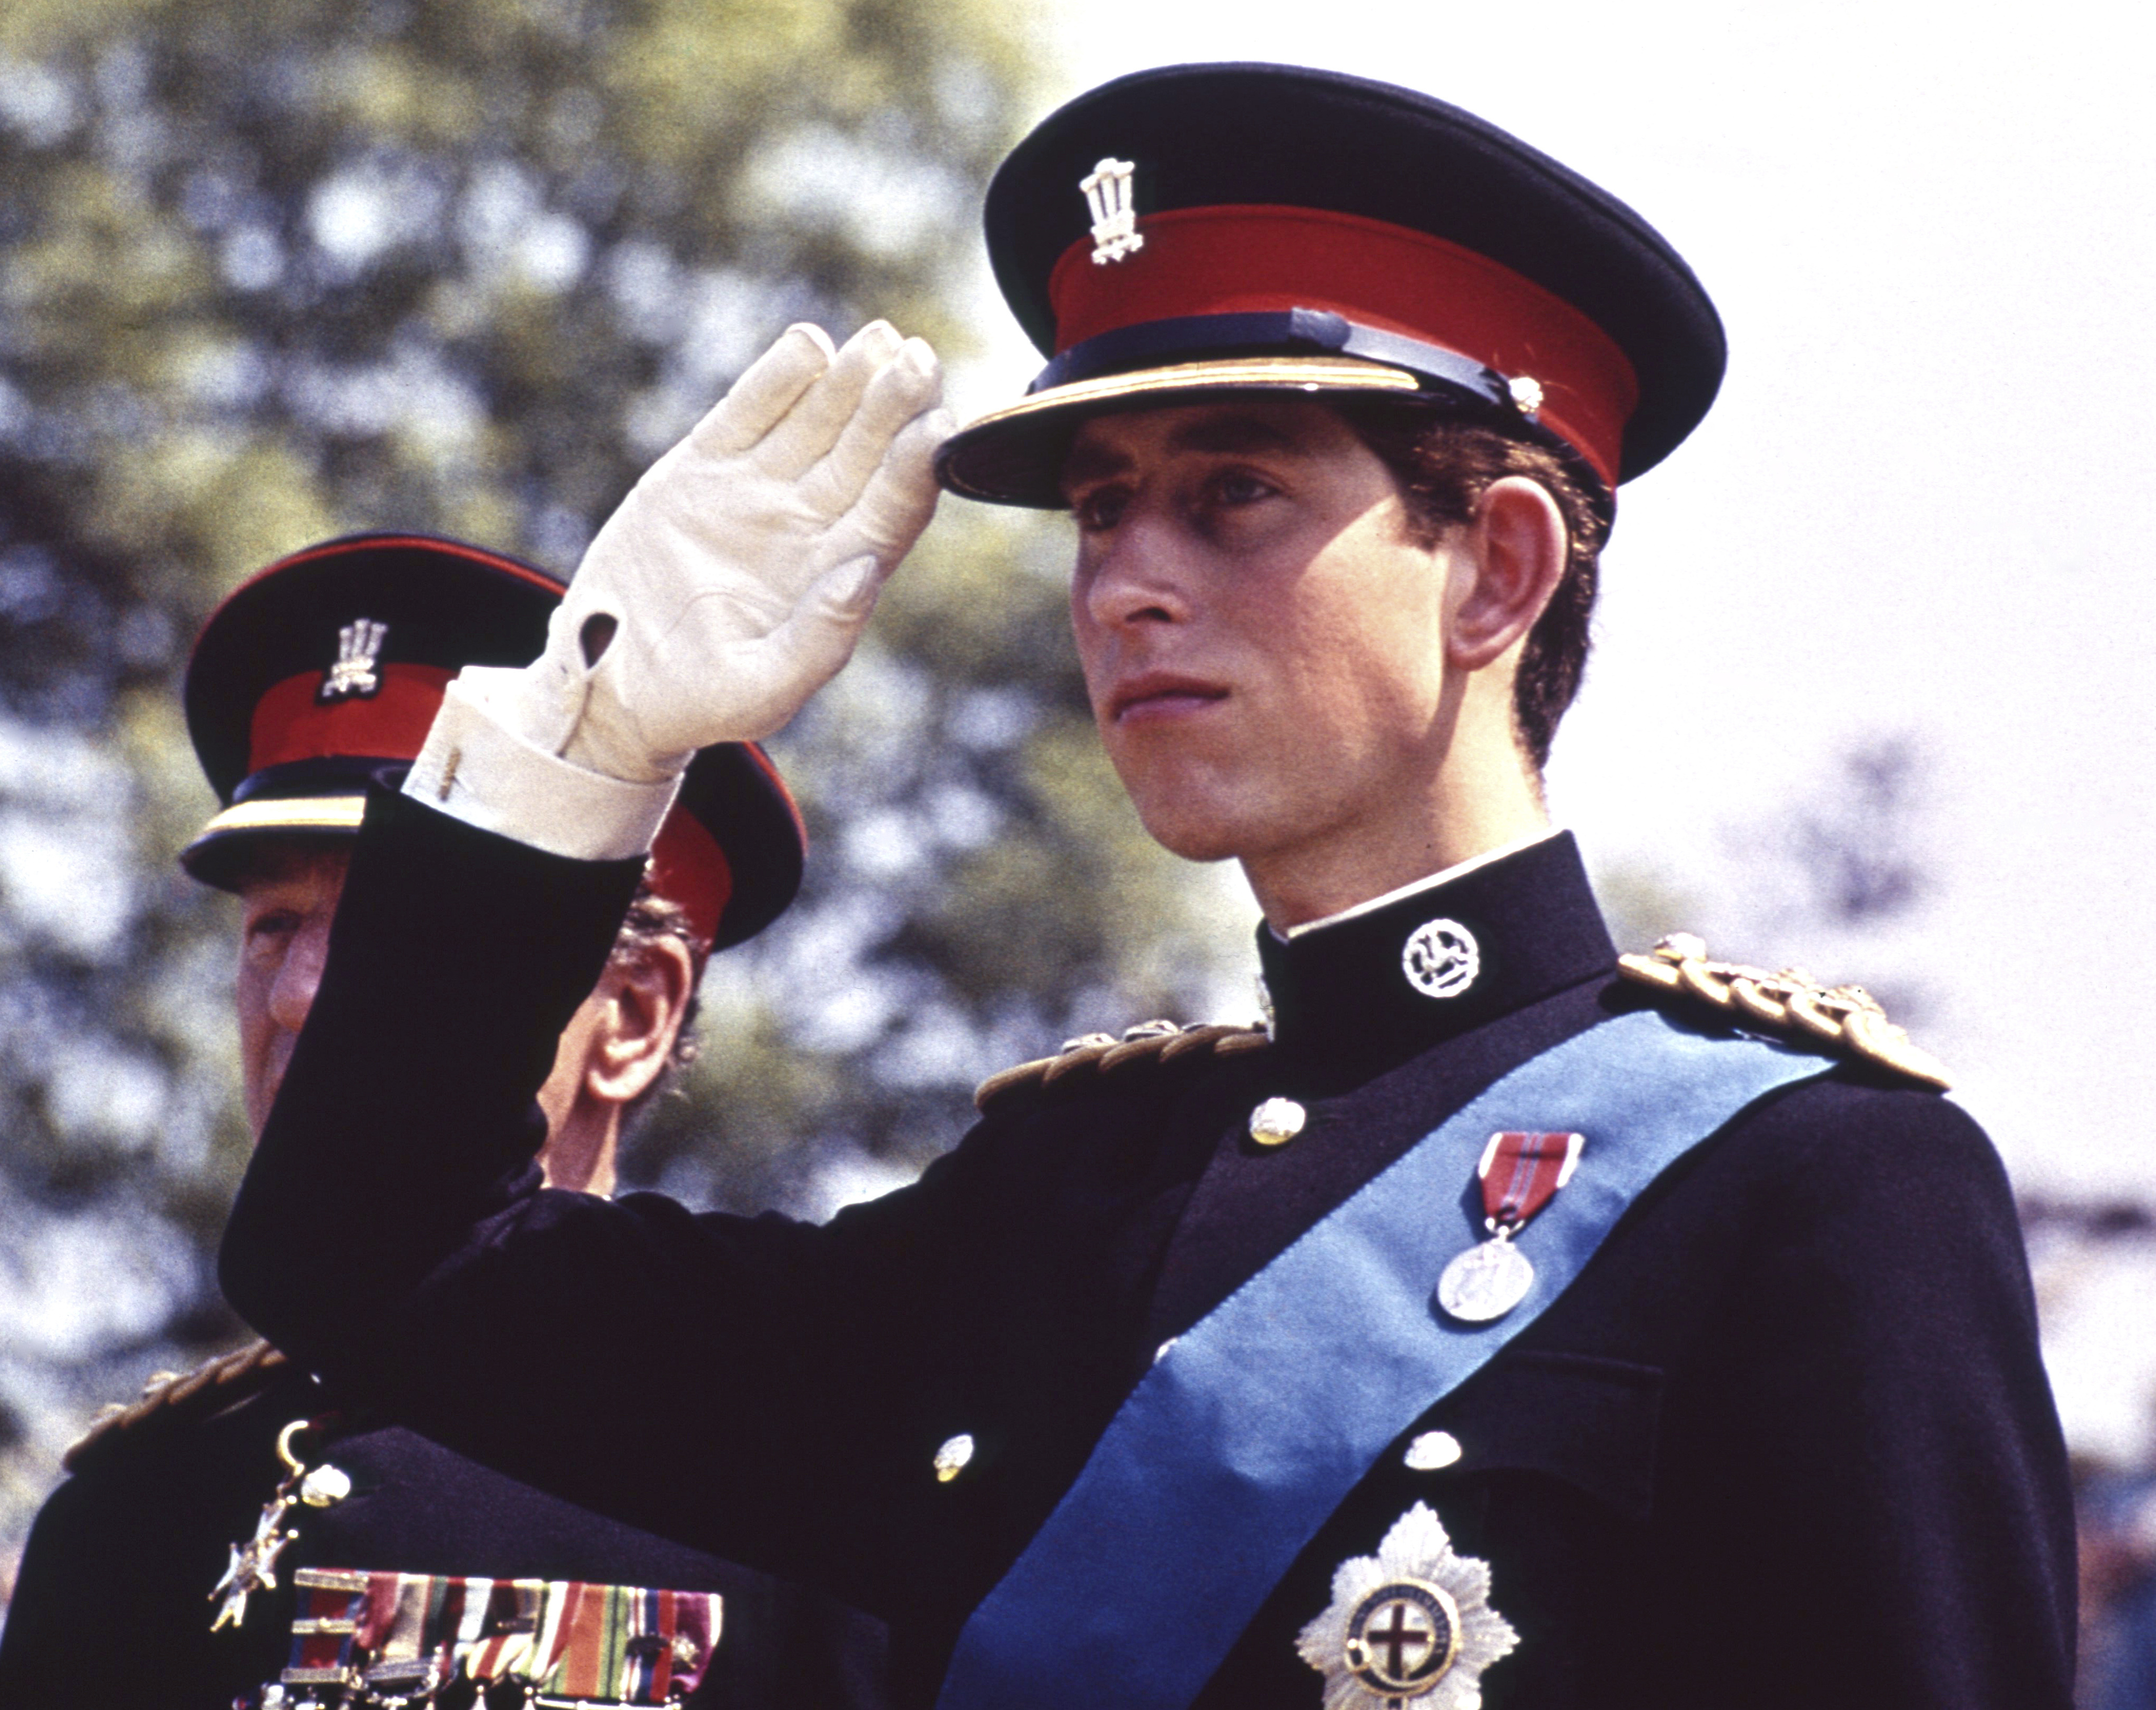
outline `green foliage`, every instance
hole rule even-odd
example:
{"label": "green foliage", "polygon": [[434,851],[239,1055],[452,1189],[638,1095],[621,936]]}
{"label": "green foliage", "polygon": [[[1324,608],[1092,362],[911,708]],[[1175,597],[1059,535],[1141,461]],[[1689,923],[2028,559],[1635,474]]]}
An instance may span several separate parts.
{"label": "green foliage", "polygon": [[[1034,110],[1024,12],[978,0],[13,0],[0,13],[0,1247],[19,1288],[0,1290],[0,1534],[18,1528],[71,1426],[146,1368],[238,1332],[215,1298],[208,1259],[248,1146],[234,1095],[229,904],[178,877],[171,859],[210,808],[176,709],[187,640],[221,594],[273,556],[347,529],[418,526],[511,549],[565,571],[628,484],[788,321],[808,317],[843,333],[876,313],[963,356],[978,202],[988,169]],[[1157,1011],[1203,971],[1169,863],[1142,838],[1092,743],[1062,612],[1059,535],[1040,520],[955,505],[893,589],[864,658],[777,748],[803,792],[817,842],[807,894],[786,922],[713,971],[705,1059],[656,1118],[630,1172],[714,1203],[826,1205],[847,1185],[897,1178],[953,1137],[973,1078],[1071,1032]]]}

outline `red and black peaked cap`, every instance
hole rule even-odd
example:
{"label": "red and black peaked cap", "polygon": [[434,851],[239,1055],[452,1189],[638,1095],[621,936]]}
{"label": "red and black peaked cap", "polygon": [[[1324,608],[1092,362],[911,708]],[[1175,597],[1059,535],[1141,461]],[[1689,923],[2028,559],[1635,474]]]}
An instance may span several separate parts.
{"label": "red and black peaked cap", "polygon": [[[465,664],[521,667],[539,655],[564,585],[545,571],[499,553],[423,534],[378,533],[346,536],[297,551],[253,576],[227,596],[202,628],[189,660],[183,695],[188,730],[203,771],[223,806],[179,858],[192,877],[230,889],[247,847],[265,836],[351,836],[357,831],[369,779],[417,757],[450,679]],[[806,842],[798,811],[775,768],[756,744],[725,744],[697,754],[652,851],[654,888],[685,909],[697,937],[714,949],[742,941],[776,919],[793,900],[800,883]]]}
{"label": "red and black peaked cap", "polygon": [[1722,325],[1703,289],[1671,246],[1623,202],[1494,125],[1421,93],[1323,70],[1250,64],[1178,65],[1131,74],[1082,95],[1046,119],[1006,159],[989,187],[985,217],[989,256],[1006,301],[1050,363],[1021,402],[968,426],[938,452],[938,476],[952,492],[990,501],[1057,507],[1056,475],[1077,422],[1106,411],[1193,402],[1229,391],[1385,394],[1498,424],[1563,451],[1607,492],[1660,461],[1699,422],[1717,393],[1726,360]]}

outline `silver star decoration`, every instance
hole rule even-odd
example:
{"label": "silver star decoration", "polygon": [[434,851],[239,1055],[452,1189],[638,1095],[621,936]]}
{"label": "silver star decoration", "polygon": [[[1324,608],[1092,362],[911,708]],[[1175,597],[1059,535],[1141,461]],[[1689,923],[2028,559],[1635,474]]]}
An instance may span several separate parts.
{"label": "silver star decoration", "polygon": [[248,1598],[254,1591],[276,1587],[275,1564],[280,1555],[298,1533],[280,1528],[284,1517],[293,1504],[290,1496],[280,1496],[264,1506],[252,1539],[229,1546],[229,1562],[224,1575],[209,1595],[213,1600],[223,1598],[211,1627],[213,1633],[228,1625],[236,1628],[244,1623]]}
{"label": "silver star decoration", "polygon": [[[1434,1511],[1419,1501],[1386,1533],[1377,1554],[1342,1562],[1333,1579],[1332,1606],[1301,1630],[1296,1646],[1303,1659],[1324,1676],[1323,1710],[1480,1710],[1481,1672],[1517,1647],[1517,1632],[1488,1604],[1491,1574],[1486,1561],[1458,1554]],[[1367,1627],[1364,1620],[1382,1606],[1391,1621],[1387,1628]],[[1440,1618],[1411,1619],[1416,1605],[1444,1611]]]}

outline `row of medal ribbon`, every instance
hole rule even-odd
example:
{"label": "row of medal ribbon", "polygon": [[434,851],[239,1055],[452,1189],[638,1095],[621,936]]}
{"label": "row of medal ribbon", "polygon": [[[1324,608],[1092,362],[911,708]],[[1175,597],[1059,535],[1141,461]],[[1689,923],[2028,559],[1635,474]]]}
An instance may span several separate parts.
{"label": "row of medal ribbon", "polygon": [[264,1697],[264,1710],[319,1702],[317,1690],[345,1704],[432,1699],[455,1683],[519,1682],[539,1697],[622,1706],[658,1706],[678,1702],[696,1688],[720,1636],[723,1603],[720,1595],[558,1581],[516,1580],[305,1567],[294,1574],[299,1598],[288,1666]]}

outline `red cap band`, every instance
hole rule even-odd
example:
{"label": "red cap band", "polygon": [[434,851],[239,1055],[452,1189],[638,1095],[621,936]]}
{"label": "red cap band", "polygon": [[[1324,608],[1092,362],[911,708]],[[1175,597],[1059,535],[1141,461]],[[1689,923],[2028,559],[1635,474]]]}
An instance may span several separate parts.
{"label": "red cap band", "polygon": [[250,728],[249,773],[300,760],[345,755],[408,760],[418,756],[453,673],[446,668],[418,664],[387,663],[375,668],[381,687],[372,695],[341,697],[324,703],[318,698],[325,674],[317,669],[288,678],[272,687],[256,704]]}
{"label": "red cap band", "polygon": [[706,950],[713,943],[733,888],[732,868],[721,846],[701,821],[677,803],[661,826],[650,854],[650,878],[654,891],[685,909],[693,934]]}
{"label": "red cap band", "polygon": [[1538,416],[1614,484],[1625,424],[1639,399],[1637,376],[1621,349],[1587,316],[1545,289],[1484,256],[1430,234],[1352,214],[1293,207],[1226,206],[1168,210],[1140,221],[1145,247],[1119,263],[1095,264],[1091,238],[1077,241],[1060,258],[1050,280],[1058,353],[1104,332],[1174,317],[1307,309],[1332,311],[1361,324],[1438,345],[1511,377],[1532,377],[1543,389]]}
{"label": "red cap band", "polygon": [[[300,760],[352,756],[406,761],[418,757],[454,673],[439,667],[392,663],[375,668],[381,687],[371,696],[319,700],[324,673],[311,670],[282,680],[257,704],[250,733],[249,773]],[[691,812],[677,804],[660,829],[651,855],[653,887],[659,894],[684,908],[695,935],[706,948],[713,942],[733,888],[732,868],[717,839]]]}

